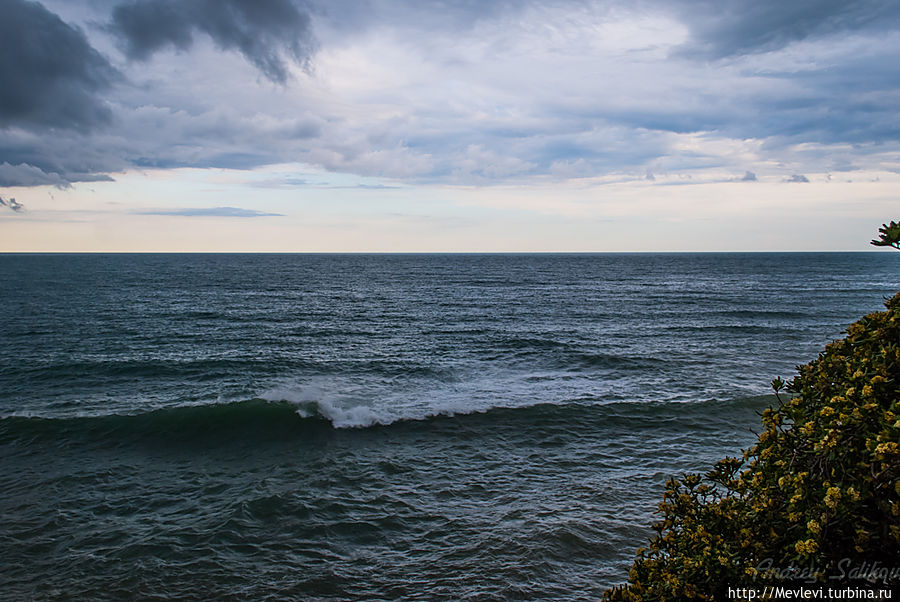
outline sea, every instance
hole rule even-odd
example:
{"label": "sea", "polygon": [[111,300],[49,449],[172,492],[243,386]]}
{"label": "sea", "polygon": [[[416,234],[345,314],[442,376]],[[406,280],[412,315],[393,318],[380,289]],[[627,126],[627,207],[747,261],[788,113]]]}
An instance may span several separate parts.
{"label": "sea", "polygon": [[0,600],[597,600],[605,589],[626,579],[636,549],[648,542],[666,480],[686,472],[707,470],[721,457],[738,455],[755,441],[761,410],[776,402],[769,384],[774,377],[788,378],[861,315],[878,310],[900,287],[900,253],[605,254],[3,254],[0,262]]}

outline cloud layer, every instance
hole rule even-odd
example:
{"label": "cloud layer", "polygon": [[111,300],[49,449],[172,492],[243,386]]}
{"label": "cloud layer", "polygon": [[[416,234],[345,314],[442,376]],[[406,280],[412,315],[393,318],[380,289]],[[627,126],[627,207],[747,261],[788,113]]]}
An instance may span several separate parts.
{"label": "cloud layer", "polygon": [[103,98],[116,78],[116,72],[105,58],[93,48],[83,32],[71,26],[39,4],[23,0],[0,0],[0,40],[4,41],[0,59],[0,126],[17,126],[31,129],[58,128],[87,131],[108,123],[112,113]]}
{"label": "cloud layer", "polygon": [[271,80],[282,83],[288,79],[288,70],[283,55],[303,65],[307,64],[314,45],[311,37],[309,17],[288,0],[138,0],[133,2],[116,6],[112,14],[111,30],[124,43],[126,54],[133,59],[147,60],[154,53],[169,46],[185,52],[193,45],[195,32],[206,34],[223,50],[237,50]]}
{"label": "cloud layer", "polygon": [[655,177],[659,185],[673,178],[732,181],[796,181],[797,174],[861,169],[900,169],[900,126],[896,114],[900,75],[895,64],[900,45],[900,5],[890,0],[783,2],[623,0],[514,0],[486,3],[463,0],[371,0],[364,2],[309,0],[132,0],[125,2],[0,0],[0,33],[10,51],[0,56],[0,143],[0,187],[51,185],[108,178],[127,169],[198,167],[243,169],[294,162],[337,172],[407,182],[478,186],[552,179]]}
{"label": "cloud layer", "polygon": [[256,217],[281,216],[282,214],[274,213],[270,213],[233,207],[215,207],[211,208],[188,208],[166,209],[139,211],[134,213],[138,215],[184,216],[189,217],[236,217],[241,218]]}

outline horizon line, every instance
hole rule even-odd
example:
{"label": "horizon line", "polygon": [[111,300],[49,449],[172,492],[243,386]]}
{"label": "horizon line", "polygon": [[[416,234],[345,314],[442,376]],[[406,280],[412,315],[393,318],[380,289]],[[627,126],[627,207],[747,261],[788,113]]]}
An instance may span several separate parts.
{"label": "horizon line", "polygon": [[0,251],[0,255],[651,255],[674,254],[812,254],[837,253],[883,253],[884,251],[870,249],[832,250],[676,250],[654,251]]}

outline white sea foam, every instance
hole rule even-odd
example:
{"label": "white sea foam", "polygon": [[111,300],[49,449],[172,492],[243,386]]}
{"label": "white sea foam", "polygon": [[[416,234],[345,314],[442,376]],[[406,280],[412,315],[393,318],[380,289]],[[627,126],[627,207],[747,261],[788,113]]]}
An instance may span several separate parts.
{"label": "white sea foam", "polygon": [[286,402],[296,405],[298,414],[304,417],[320,417],[330,421],[335,428],[362,428],[377,425],[388,425],[399,421],[422,420],[437,416],[479,413],[502,407],[523,407],[542,402],[536,398],[533,402],[504,398],[494,391],[472,386],[446,385],[442,387],[427,386],[399,391],[389,387],[390,383],[368,382],[357,382],[353,379],[338,380],[332,377],[313,380],[303,383],[282,383],[259,394],[258,398],[272,402]]}
{"label": "white sea foam", "polygon": [[259,398],[273,402],[287,402],[296,406],[298,415],[307,418],[318,416],[327,420],[337,428],[367,427],[377,424],[389,424],[398,418],[377,411],[360,400],[354,400],[352,396],[337,391],[317,383],[295,385],[280,385],[261,393]]}

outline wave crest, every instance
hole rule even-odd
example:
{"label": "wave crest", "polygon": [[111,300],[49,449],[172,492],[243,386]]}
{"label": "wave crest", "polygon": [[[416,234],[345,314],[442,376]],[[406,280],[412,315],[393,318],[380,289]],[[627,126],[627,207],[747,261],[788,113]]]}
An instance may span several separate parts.
{"label": "wave crest", "polygon": [[235,402],[167,408],[134,415],[107,415],[60,418],[15,416],[0,417],[0,443],[32,444],[42,442],[65,446],[75,442],[85,442],[106,447],[134,444],[139,442],[216,445],[229,445],[235,442],[264,445],[276,441],[317,440],[342,431],[389,427],[397,432],[427,430],[435,436],[466,430],[475,433],[502,428],[537,430],[546,434],[583,429],[619,429],[632,432],[675,427],[679,429],[720,428],[731,420],[735,411],[754,411],[772,403],[773,396],[759,396],[734,400],[683,403],[619,402],[603,404],[581,401],[558,404],[544,403],[527,406],[468,409],[443,408],[393,415],[362,406],[343,407],[323,400],[273,401],[259,398]]}

